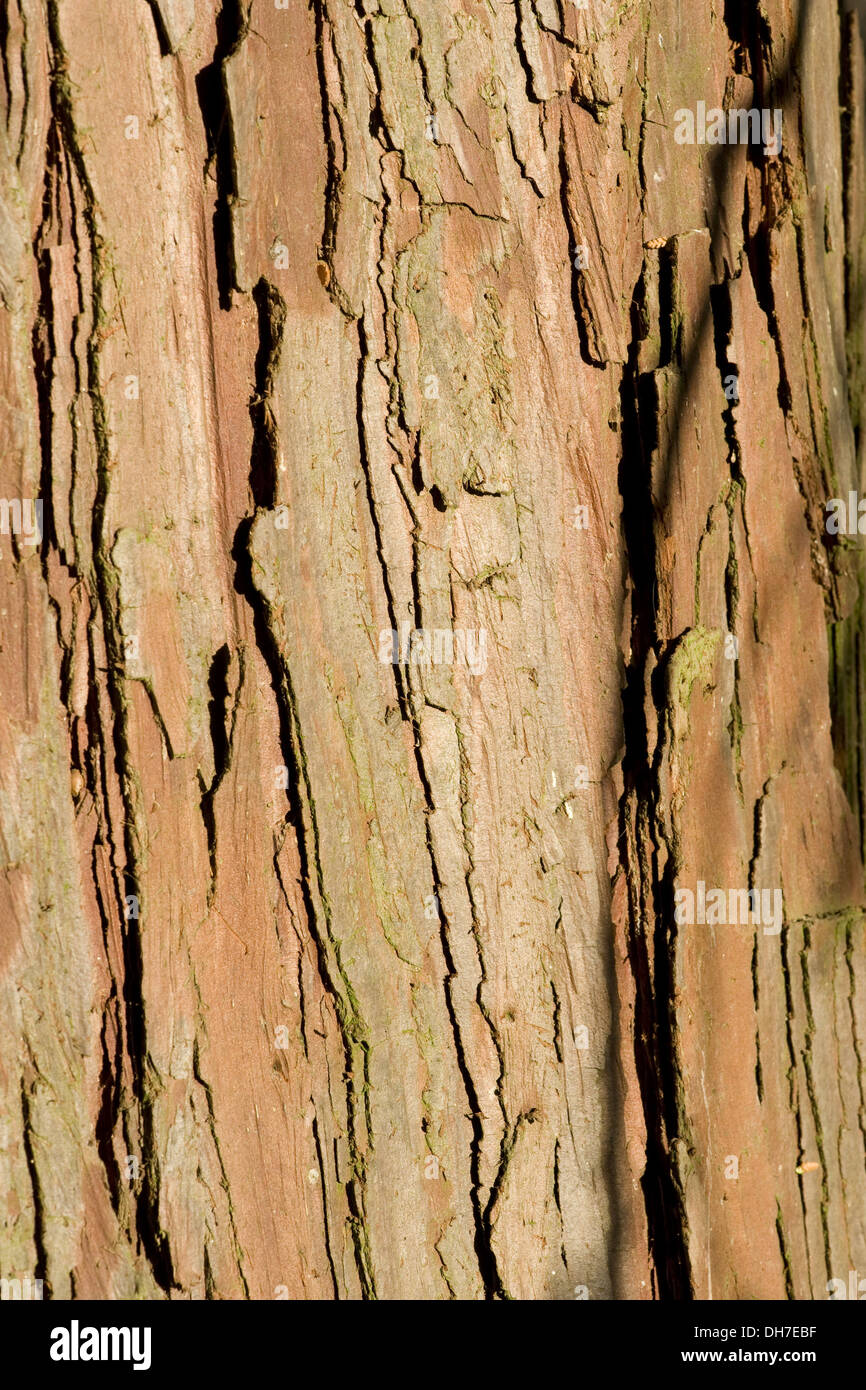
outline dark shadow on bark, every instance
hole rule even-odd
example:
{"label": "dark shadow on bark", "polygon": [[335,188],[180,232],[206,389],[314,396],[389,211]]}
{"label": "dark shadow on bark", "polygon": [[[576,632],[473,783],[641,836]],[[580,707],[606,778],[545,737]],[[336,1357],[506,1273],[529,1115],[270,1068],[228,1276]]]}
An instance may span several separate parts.
{"label": "dark shadow on bark", "polygon": [[[669,326],[673,323],[672,283],[675,266],[666,247],[660,254],[659,291],[662,326],[661,363],[679,366],[672,400],[665,408],[665,447],[659,452],[660,405],[655,372],[639,372],[639,338],[646,283],[646,262],[632,304],[632,340],[621,386],[622,452],[619,480],[632,599],[631,652],[622,695],[625,736],[624,791],[620,806],[621,859],[627,874],[629,901],[628,955],[635,982],[635,1056],[647,1133],[647,1162],[643,1186],[659,1298],[688,1299],[694,1297],[688,1249],[687,1222],[677,1149],[690,1146],[686,1118],[681,1112],[681,1068],[673,983],[677,931],[674,915],[674,858],[669,854],[661,873],[656,833],[662,808],[659,776],[666,749],[667,667],[683,634],[665,634],[660,621],[657,531],[664,531],[686,412],[701,354],[710,336],[719,373],[719,409],[724,418],[732,481],[743,486],[734,419],[724,395],[724,374],[735,370],[727,358],[730,304],[720,292],[727,280],[720,253],[725,194],[732,161],[730,146],[709,148],[707,224],[711,236],[707,292],[696,323],[690,325],[691,346],[684,358]],[[764,67],[772,49],[768,24],[752,4],[726,0],[725,21],[731,40],[752,68],[754,108],[782,108],[788,131],[775,170],[759,148],[749,151],[749,161],[760,169],[762,211],[751,236],[747,190],[744,183],[743,229],[746,261],[776,349],[779,366],[779,404],[790,414],[791,395],[780,347],[771,270],[771,236],[781,208],[792,200],[784,152],[800,135],[798,76],[810,11],[809,0],[801,9],[785,69],[771,78]],[[647,721],[647,686],[651,692],[658,728],[650,731]],[[726,576],[728,613],[736,616],[735,599]]]}

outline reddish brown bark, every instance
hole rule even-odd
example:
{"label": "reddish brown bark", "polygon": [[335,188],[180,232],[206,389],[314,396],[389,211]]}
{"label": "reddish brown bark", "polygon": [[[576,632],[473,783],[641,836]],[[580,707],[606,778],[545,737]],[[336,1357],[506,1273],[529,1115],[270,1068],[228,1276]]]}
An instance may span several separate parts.
{"label": "reddish brown bark", "polygon": [[[859,539],[827,533],[824,507],[863,480],[864,52],[858,21],[827,0],[746,7],[695,0],[354,0],[225,0],[216,18],[204,0],[7,0],[0,30],[5,121],[0,121],[0,484],[4,498],[42,501],[42,541],[0,536],[0,1108],[1,1274],[42,1277],[54,1298],[824,1298],[829,1279],[866,1267],[861,556]],[[783,145],[678,143],[677,111],[781,109]],[[782,895],[783,923],[677,923],[676,893],[699,886]],[[390,631],[423,630],[439,660],[391,663]]]}

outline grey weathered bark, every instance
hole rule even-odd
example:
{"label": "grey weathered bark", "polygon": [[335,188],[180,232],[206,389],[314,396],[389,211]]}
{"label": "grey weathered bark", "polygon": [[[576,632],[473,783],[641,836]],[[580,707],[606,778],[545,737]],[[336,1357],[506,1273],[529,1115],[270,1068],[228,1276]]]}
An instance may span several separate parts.
{"label": "grey weathered bark", "polygon": [[[42,542],[3,535],[0,678],[0,1107],[1,1275],[43,1277],[52,1297],[825,1297],[826,1281],[866,1267],[866,1185],[862,579],[859,542],[826,532],[825,503],[864,482],[864,50],[856,16],[829,0],[625,0],[225,0],[217,15],[204,0],[1,0],[0,483],[5,499],[42,500]],[[783,893],[784,926],[677,924],[675,893],[699,885]],[[747,144],[678,143],[677,111],[781,109],[782,153]],[[413,629],[435,636],[437,662],[390,660]]]}

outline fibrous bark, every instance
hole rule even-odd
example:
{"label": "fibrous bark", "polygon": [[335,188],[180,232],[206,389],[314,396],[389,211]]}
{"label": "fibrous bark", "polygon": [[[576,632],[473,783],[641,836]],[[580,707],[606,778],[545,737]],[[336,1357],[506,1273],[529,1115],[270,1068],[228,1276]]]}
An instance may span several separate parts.
{"label": "fibrous bark", "polygon": [[[0,536],[0,1173],[0,1274],[42,1278],[53,1298],[811,1298],[866,1263],[863,622],[860,542],[826,533],[824,505],[864,479],[864,46],[858,15],[830,0],[242,0],[2,0],[0,146],[0,486],[4,497],[42,501],[42,540]],[[782,149],[676,142],[674,113],[698,106],[783,111]],[[783,893],[782,929],[676,922],[675,893],[698,885]],[[452,660],[404,661],[406,632],[432,633]]]}

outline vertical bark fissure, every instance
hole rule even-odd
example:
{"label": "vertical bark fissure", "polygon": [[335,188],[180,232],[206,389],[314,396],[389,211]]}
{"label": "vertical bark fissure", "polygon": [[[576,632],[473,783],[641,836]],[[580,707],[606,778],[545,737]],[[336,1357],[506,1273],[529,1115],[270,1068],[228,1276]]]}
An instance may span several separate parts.
{"label": "vertical bark fissure", "polygon": [[[92,413],[97,475],[92,518],[92,584],[97,601],[107,656],[107,692],[111,710],[111,735],[124,814],[122,840],[124,851],[123,883],[116,880],[117,906],[121,920],[124,963],[123,992],[126,1015],[126,1036],[139,1115],[143,1173],[142,1188],[136,1208],[138,1234],[160,1287],[167,1291],[174,1283],[169,1237],[161,1229],[159,1213],[159,1165],[157,1155],[152,1071],[147,1046],[140,925],[142,909],[141,871],[133,758],[129,742],[127,703],[124,690],[125,662],[118,610],[117,575],[111,556],[111,542],[107,533],[107,511],[111,469],[108,414],[102,388],[100,366],[100,332],[105,323],[104,284],[108,270],[97,205],[77,131],[68,76],[68,60],[62,39],[58,0],[47,0],[48,33],[52,68],[51,86],[52,118],[57,137],[75,173],[84,201],[82,212],[91,274],[90,327],[85,349],[86,365],[84,376]],[[136,896],[140,907],[135,915],[126,911],[126,898]],[[110,826],[107,801],[104,809]]]}
{"label": "vertical bark fissure", "polygon": [[815,1032],[815,1022],[812,1007],[809,970],[809,954],[811,946],[811,931],[807,924],[802,925],[803,944],[799,955],[805,1013],[804,1044],[801,1052],[806,1088],[812,1116],[818,1158],[821,1168],[821,1186],[820,1215],[824,1246],[825,1269],[828,1281],[833,1277],[829,1215],[830,1194],[828,1180],[828,1157],[826,1151],[822,1118],[817,1095],[813,1066],[813,1040]]}
{"label": "vertical bark fissure", "polygon": [[201,1069],[199,1040],[196,1038],[193,1049],[193,1076],[202,1089],[206,1099],[209,1132],[220,1171],[220,1182],[226,1198],[232,1237],[233,1252],[245,1299],[250,1299],[250,1288],[245,1271],[243,1253],[238,1232],[230,1184],[218,1134],[212,1088],[203,1075]]}
{"label": "vertical bark fissure", "polygon": [[[674,855],[670,856],[663,877],[659,877],[658,771],[666,739],[665,652],[652,674],[647,663],[660,649],[657,616],[656,549],[652,519],[656,506],[652,491],[650,461],[658,446],[656,386],[651,376],[638,370],[639,283],[632,306],[633,334],[621,388],[622,450],[619,480],[632,609],[630,647],[622,696],[625,751],[622,766],[624,788],[620,804],[620,859],[626,873],[629,905],[628,952],[635,988],[635,1060],[646,1125],[647,1151],[643,1187],[654,1272],[660,1297],[691,1298],[692,1290],[683,1189],[678,1169],[677,1146],[682,1139],[679,1109],[680,1085],[672,979],[676,942],[673,906]],[[648,693],[658,716],[656,752],[651,756],[646,710]]]}
{"label": "vertical bark fissure", "polygon": [[216,19],[217,40],[211,63],[196,75],[196,89],[207,141],[207,158],[204,171],[206,181],[214,169],[215,194],[212,230],[219,302],[222,310],[231,309],[231,293],[238,288],[232,224],[232,208],[238,196],[232,117],[226,84],[225,65],[246,39],[249,31],[251,2],[245,6],[244,0],[222,0]]}
{"label": "vertical bark fissure", "polygon": [[[339,941],[333,936],[326,885],[320,854],[315,804],[291,673],[276,636],[272,611],[266,595],[256,586],[251,545],[252,530],[257,518],[265,513],[258,503],[261,496],[274,497],[276,485],[274,477],[249,481],[255,511],[238,525],[233,550],[236,567],[235,588],[251,608],[256,642],[268,670],[276,702],[280,733],[280,745],[289,772],[286,794],[289,805],[289,822],[295,831],[300,862],[300,884],[309,930],[316,949],[321,981],[333,999],[344,1049],[349,1157],[352,1179],[347,1185],[351,1229],[359,1279],[365,1299],[377,1296],[365,1207],[366,1159],[359,1137],[362,1121],[370,1148],[373,1142],[366,1096],[370,1081],[366,1030],[350,980],[342,964]],[[266,387],[253,412],[253,462],[267,460],[272,469],[275,458],[274,422],[266,401],[282,343],[285,307],[279,294],[271,287],[259,295],[261,384]],[[359,1095],[355,1079],[358,1062],[363,1078]]]}
{"label": "vertical bark fissure", "polygon": [[[786,1045],[789,1063],[787,1076],[788,1082],[788,1107],[794,1118],[797,1146],[797,1168],[801,1167],[806,1158],[804,1139],[804,1129],[800,1104],[797,1068],[797,1058],[794,1034],[794,1017],[793,986],[788,951],[791,926],[787,923],[782,929],[780,940],[781,966],[784,985],[786,1018]],[[812,1286],[811,1254],[808,1238],[808,1221],[806,1193],[802,1175],[798,1175],[798,1192],[805,1239],[806,1269],[808,1285],[811,1292]]]}
{"label": "vertical bark fissure", "polygon": [[26,1164],[30,1182],[33,1205],[33,1240],[35,1251],[35,1277],[44,1281],[51,1297],[51,1285],[48,1279],[48,1254],[46,1244],[47,1227],[46,1212],[38,1166],[34,1149],[31,1111],[27,1081],[22,1076],[20,1087],[20,1095],[22,1126],[22,1140]]}

